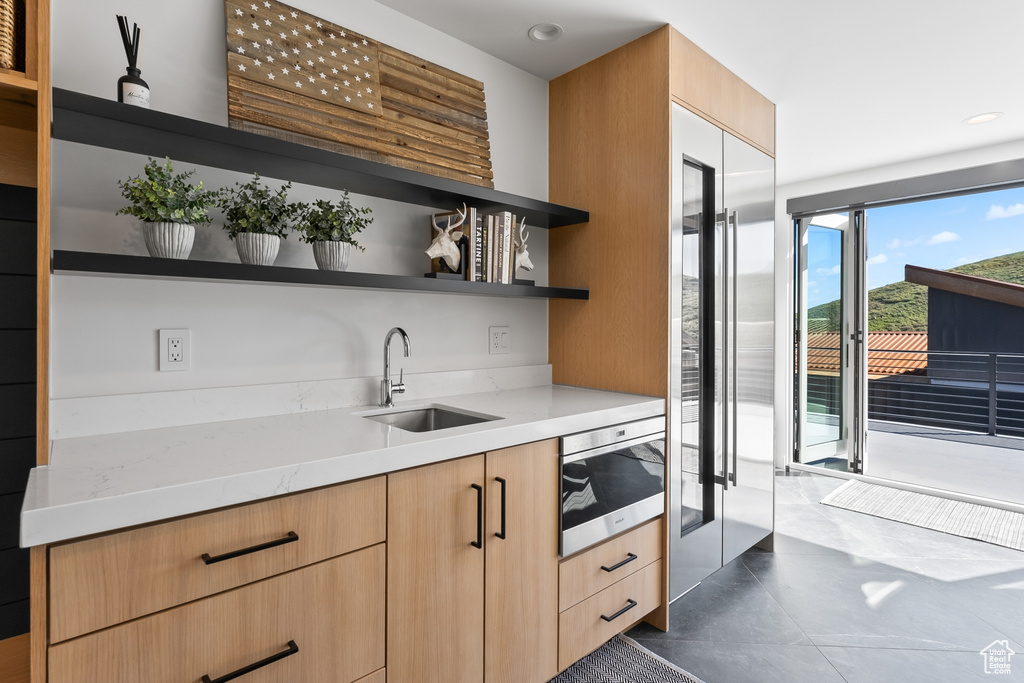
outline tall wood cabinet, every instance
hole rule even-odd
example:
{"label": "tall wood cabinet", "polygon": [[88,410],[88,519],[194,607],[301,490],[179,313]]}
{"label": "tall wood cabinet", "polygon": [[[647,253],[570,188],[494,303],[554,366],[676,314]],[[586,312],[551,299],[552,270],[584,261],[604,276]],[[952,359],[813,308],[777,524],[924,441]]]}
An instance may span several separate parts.
{"label": "tall wood cabinet", "polygon": [[[555,202],[589,207],[590,223],[553,232],[549,239],[551,285],[589,288],[588,302],[551,301],[549,305],[549,357],[556,383],[665,397],[670,409],[669,432],[674,432],[671,388],[670,307],[672,245],[670,228],[673,200],[672,159],[672,107],[674,103],[773,158],[775,154],[774,105],[671,27],[665,26],[551,81],[549,88],[549,199]],[[667,628],[669,595],[666,579],[661,607],[648,619],[656,626]],[[670,457],[668,472],[680,466]],[[670,557],[666,532],[664,557]]]}
{"label": "tall wood cabinet", "polygon": [[539,442],[388,475],[388,681],[399,683],[432,680],[451,682],[526,683],[547,681],[558,672],[557,441]]}

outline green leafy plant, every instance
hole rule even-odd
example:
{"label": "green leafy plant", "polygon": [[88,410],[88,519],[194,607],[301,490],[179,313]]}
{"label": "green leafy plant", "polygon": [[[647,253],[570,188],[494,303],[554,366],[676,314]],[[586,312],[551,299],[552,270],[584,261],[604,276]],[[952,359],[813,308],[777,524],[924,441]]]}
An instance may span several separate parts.
{"label": "green leafy plant", "polygon": [[170,158],[162,164],[151,157],[144,168],[146,178],[134,177],[118,182],[123,197],[132,203],[120,209],[114,215],[133,215],[145,222],[171,222],[192,225],[210,223],[209,209],[217,204],[219,192],[204,190],[202,181],[195,185],[187,181],[196,171],[174,174]]}
{"label": "green leafy plant", "polygon": [[262,183],[258,174],[254,174],[251,180],[245,183],[236,183],[235,188],[223,188],[219,195],[218,204],[225,212],[225,222],[224,227],[232,241],[239,233],[255,233],[276,235],[283,239],[287,237],[286,232],[292,228],[294,223],[303,213],[308,206],[303,203],[288,203],[287,194],[291,187],[291,182],[286,183],[275,192]]}
{"label": "green leafy plant", "polygon": [[300,240],[309,243],[321,241],[336,241],[345,242],[365,252],[365,248],[355,240],[356,233],[361,232],[373,222],[373,217],[366,217],[372,212],[369,207],[356,208],[350,202],[348,192],[344,191],[341,199],[335,204],[325,200],[316,200],[302,215],[296,229],[300,234]]}

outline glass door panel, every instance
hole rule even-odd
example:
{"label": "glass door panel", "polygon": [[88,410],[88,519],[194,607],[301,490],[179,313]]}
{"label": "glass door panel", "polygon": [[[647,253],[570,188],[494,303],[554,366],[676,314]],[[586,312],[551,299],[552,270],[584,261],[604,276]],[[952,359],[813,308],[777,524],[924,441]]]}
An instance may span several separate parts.
{"label": "glass door panel", "polygon": [[851,409],[849,392],[852,388],[848,339],[849,334],[851,268],[846,263],[850,234],[848,214],[832,214],[799,220],[798,225],[798,316],[797,365],[799,462],[845,471],[849,471],[848,438]]}

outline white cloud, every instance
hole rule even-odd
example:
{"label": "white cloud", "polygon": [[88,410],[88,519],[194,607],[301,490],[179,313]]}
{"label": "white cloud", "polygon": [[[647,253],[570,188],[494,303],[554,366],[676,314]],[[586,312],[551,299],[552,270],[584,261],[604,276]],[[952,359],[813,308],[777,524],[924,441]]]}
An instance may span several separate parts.
{"label": "white cloud", "polygon": [[958,241],[962,238],[958,234],[948,231],[943,231],[931,237],[926,244],[931,245],[935,245],[950,242]]}
{"label": "white cloud", "polygon": [[841,270],[841,265],[837,265],[830,269],[826,268],[819,268],[815,271],[818,276],[823,277],[840,274]]}
{"label": "white cloud", "polygon": [[969,258],[965,257],[959,257],[954,261],[954,265],[957,266],[964,265],[973,261]]}
{"label": "white cloud", "polygon": [[999,205],[992,205],[986,214],[986,219],[989,220],[1008,218],[1024,214],[1024,204],[1018,203],[1006,207]]}
{"label": "white cloud", "polygon": [[870,265],[878,265],[886,263],[888,260],[887,254],[878,254],[878,255],[871,257],[867,259],[867,263],[870,267]]}
{"label": "white cloud", "polygon": [[905,240],[895,239],[885,245],[890,250],[894,250],[900,248],[912,247],[922,243],[926,240],[924,236],[920,236],[911,240]]}
{"label": "white cloud", "polygon": [[998,248],[992,251],[992,256],[999,256],[1013,253],[1018,250],[1012,248],[1002,247],[1003,248]]}

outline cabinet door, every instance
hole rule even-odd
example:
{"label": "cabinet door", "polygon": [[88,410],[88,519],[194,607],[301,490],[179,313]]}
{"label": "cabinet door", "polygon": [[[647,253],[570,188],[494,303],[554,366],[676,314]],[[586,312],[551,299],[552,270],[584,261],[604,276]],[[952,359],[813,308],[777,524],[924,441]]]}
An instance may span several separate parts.
{"label": "cabinet door", "polygon": [[484,459],[482,455],[437,464],[388,475],[388,573],[387,678],[392,683],[415,683],[419,681],[443,681],[447,683],[479,683],[483,680],[484,550],[470,545],[478,540],[478,501],[482,501],[484,480]]}
{"label": "cabinet door", "polygon": [[[486,683],[541,683],[557,675],[558,611],[558,512],[559,506],[557,441],[550,440],[488,453],[486,462],[487,486],[485,639]],[[503,507],[502,486],[505,490]],[[504,538],[499,536],[504,527]]]}

